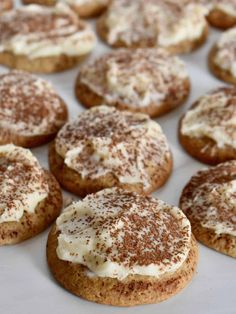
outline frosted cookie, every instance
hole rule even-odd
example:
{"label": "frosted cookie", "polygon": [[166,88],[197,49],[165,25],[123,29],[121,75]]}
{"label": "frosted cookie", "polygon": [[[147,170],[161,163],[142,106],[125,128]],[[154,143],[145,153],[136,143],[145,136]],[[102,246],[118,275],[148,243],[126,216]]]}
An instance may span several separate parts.
{"label": "frosted cookie", "polygon": [[67,6],[59,3],[57,6],[51,8],[35,5],[31,5],[7,12],[0,16],[0,64],[13,68],[21,69],[31,72],[41,72],[48,73],[60,71],[67,69],[75,65],[91,52],[95,45],[96,41],[94,33],[90,28],[90,26],[83,21],[78,19],[77,15]]}
{"label": "frosted cookie", "polygon": [[82,113],[72,122],[67,123],[59,132],[49,151],[49,162],[51,170],[54,174],[62,186],[69,191],[80,196],[84,196],[90,193],[109,187],[116,186],[146,194],[150,193],[163,185],[169,176],[172,169],[172,156],[165,136],[160,126],[146,115],[124,111],[119,111],[112,107],[104,106],[98,106]]}
{"label": "frosted cookie", "polygon": [[29,150],[9,144],[0,146],[0,245],[15,244],[32,237],[39,233],[48,227],[53,220],[59,215],[62,203],[60,187],[54,177],[40,166],[37,160]]}
{"label": "frosted cookie", "polygon": [[13,1],[11,0],[1,0],[0,3],[0,14],[1,14],[6,11],[11,10],[13,7]]}
{"label": "frosted cookie", "polygon": [[209,11],[207,18],[211,25],[218,28],[223,29],[227,29],[232,27],[236,25],[236,1],[234,0],[199,0],[204,4],[205,4]]}
{"label": "frosted cookie", "polygon": [[230,161],[228,162],[222,163],[215,167],[203,170],[196,173],[191,179],[184,189],[180,201],[180,207],[190,220],[195,237],[204,244],[218,251],[236,258],[236,161]]}
{"label": "frosted cookie", "polygon": [[9,143],[13,143],[19,146],[28,147],[35,147],[46,143],[53,139],[60,128],[64,125],[67,120],[67,108],[63,101],[57,94],[49,83],[26,72],[18,71],[14,70],[0,76],[0,145]]}
{"label": "frosted cookie", "polygon": [[100,37],[113,47],[162,47],[173,53],[180,53],[189,52],[198,47],[206,40],[208,27],[205,17],[207,11],[205,7],[190,0],[171,1],[147,0],[117,0],[112,2],[105,13],[98,21],[97,28]]}
{"label": "frosted cookie", "polygon": [[105,102],[108,105],[117,107],[117,109],[128,110],[135,112],[142,112],[148,114],[152,117],[156,117],[169,111],[180,105],[185,101],[189,94],[190,88],[190,82],[188,74],[184,64],[178,57],[171,56],[162,49],[153,49],[139,49],[135,50],[123,49],[116,50],[105,55],[81,67],[80,71],[76,84],[76,93],[77,97],[86,107],[90,107],[100,105]]}
{"label": "frosted cookie", "polygon": [[82,201],[72,204],[65,211],[57,220],[48,237],[47,256],[49,266],[53,274],[60,284],[73,293],[88,300],[100,303],[121,306],[129,306],[160,302],[176,294],[187,285],[192,278],[196,268],[198,253],[196,241],[191,234],[191,228],[188,220],[179,208],[167,204],[157,199],[142,196],[113,187],[88,196]]}
{"label": "frosted cookie", "polygon": [[223,33],[217,42],[212,48],[209,55],[209,67],[213,74],[220,79],[224,81],[229,83],[236,84],[236,27]]}
{"label": "frosted cookie", "polygon": [[54,5],[59,2],[64,3],[65,3],[71,7],[79,16],[84,18],[93,17],[98,15],[102,13],[106,8],[110,0],[23,0],[21,1],[25,4],[37,3],[35,4],[50,5],[48,6]]}
{"label": "frosted cookie", "polygon": [[182,119],[180,123],[179,134],[179,138],[181,143],[188,153],[202,162],[210,164],[217,164],[229,160],[236,159],[236,88],[230,87],[222,87],[200,98],[187,112]]}

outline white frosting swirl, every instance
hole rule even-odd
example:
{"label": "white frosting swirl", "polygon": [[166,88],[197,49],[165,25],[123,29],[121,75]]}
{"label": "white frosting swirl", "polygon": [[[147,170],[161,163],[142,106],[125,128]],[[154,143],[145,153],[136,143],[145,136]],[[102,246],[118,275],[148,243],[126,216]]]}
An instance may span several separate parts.
{"label": "white frosting swirl", "polygon": [[0,36],[0,52],[11,52],[17,55],[26,55],[31,59],[42,57],[56,56],[60,55],[77,56],[83,55],[88,53],[94,48],[96,41],[94,33],[86,23],[78,19],[77,15],[66,5],[59,3],[55,7],[49,8],[36,5],[29,5],[3,14],[0,18],[0,27],[2,30]]}
{"label": "white frosting swirl", "polygon": [[191,228],[189,222],[180,209],[169,205],[159,200],[149,197],[145,197],[115,188],[104,190],[88,196],[82,201],[70,205],[57,220],[57,228],[60,232],[58,239],[57,254],[59,259],[84,265],[97,276],[124,279],[130,275],[140,275],[158,277],[164,274],[174,272],[180,268],[186,259],[190,250]]}
{"label": "white frosting swirl", "polygon": [[108,9],[105,18],[106,27],[108,28],[108,43],[113,44],[120,40],[128,45],[145,41],[165,47],[178,44],[182,42],[195,39],[200,38],[206,26],[205,16],[208,11],[205,7],[192,1],[170,1],[148,0],[138,0],[134,1],[124,0],[118,0],[112,2]]}
{"label": "white frosting swirl", "polygon": [[170,97],[173,103],[183,98],[183,95],[186,95],[186,88],[184,83],[188,78],[188,74],[184,63],[177,57],[170,56],[162,49],[153,49],[136,49],[135,50],[123,49],[116,50],[101,57],[89,64],[85,64],[80,70],[79,80],[97,94],[105,99],[106,103],[110,104],[123,103],[132,107],[145,107],[154,104],[158,106]]}

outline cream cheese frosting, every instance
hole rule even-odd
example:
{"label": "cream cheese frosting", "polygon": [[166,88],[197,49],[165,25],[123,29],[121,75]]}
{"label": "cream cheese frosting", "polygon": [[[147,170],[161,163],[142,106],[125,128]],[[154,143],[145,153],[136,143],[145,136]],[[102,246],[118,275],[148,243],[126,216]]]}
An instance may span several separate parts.
{"label": "cream cheese frosting", "polygon": [[44,80],[25,72],[14,70],[0,76],[0,129],[8,130],[22,136],[34,136],[54,133],[65,123],[64,112],[64,104],[61,99],[56,93],[50,84]]}
{"label": "cream cheese frosting", "polygon": [[44,173],[37,160],[29,150],[9,144],[7,145],[0,146],[0,223],[15,221],[19,221],[25,212],[34,213],[37,205],[47,197],[49,190],[47,182],[45,182]]}
{"label": "cream cheese frosting", "polygon": [[5,13],[0,17],[0,27],[1,31],[0,36],[0,52],[11,52],[17,55],[25,55],[32,59],[36,58],[62,55],[75,56],[83,55],[88,53],[94,48],[96,41],[94,33],[90,28],[90,26],[81,20],[79,20],[77,16],[69,7],[61,3],[59,3],[54,7],[47,8],[42,6],[34,5],[25,6]]}
{"label": "cream cheese frosting", "polygon": [[221,68],[225,70],[230,72],[235,78],[236,76],[236,27],[235,27],[223,32],[223,33],[218,41],[217,40],[216,46],[216,50],[214,56],[214,63],[218,65]]}
{"label": "cream cheese frosting", "polygon": [[70,205],[59,217],[56,222],[57,228],[59,232],[58,240],[57,253],[59,259],[84,265],[94,274],[101,277],[117,278],[121,281],[130,275],[138,275],[158,277],[164,274],[177,271],[182,265],[186,259],[190,250],[191,232],[190,224],[188,220],[179,208],[167,204],[160,200],[149,197],[142,196],[116,188],[106,189],[95,194],[91,194],[81,201]]}
{"label": "cream cheese frosting", "polygon": [[146,115],[119,111],[112,107],[104,106],[99,106],[84,112],[75,120],[65,125],[59,132],[55,142],[56,152],[64,159],[64,163],[70,168],[74,170],[84,178],[86,177],[95,179],[111,173],[122,183],[134,184],[138,183],[142,184],[145,190],[151,186],[150,167],[158,168],[158,166],[162,167],[166,164],[166,160],[170,159],[171,155],[166,138],[162,131],[160,126]]}
{"label": "cream cheese frosting", "polygon": [[172,101],[182,99],[186,91],[182,84],[188,79],[188,74],[184,63],[177,57],[169,56],[163,49],[149,49],[140,49],[134,50],[120,49],[107,54],[83,66],[80,70],[79,80],[85,85],[89,87],[95,93],[103,98],[107,104],[116,104],[117,102],[124,103],[132,107],[145,107],[153,103],[158,106],[171,96]]}
{"label": "cream cheese frosting", "polygon": [[186,136],[198,138],[205,137],[212,139],[218,147],[222,148],[229,146],[236,148],[236,90],[234,87],[230,88],[225,87],[216,90],[200,98],[196,103],[185,115],[182,121],[180,133]]}
{"label": "cream cheese frosting", "polygon": [[164,1],[156,0],[138,0],[134,1],[126,0],[118,0],[112,2],[108,9],[105,17],[105,21],[108,32],[107,40],[109,44],[113,44],[120,40],[129,46],[130,45],[146,42],[149,47],[151,42],[153,47],[157,44],[164,47],[178,44],[185,41],[197,39],[201,37],[206,26],[205,16],[208,11],[205,6],[202,5],[193,1],[185,0],[178,1],[168,0]]}
{"label": "cream cheese frosting", "polygon": [[229,161],[231,162],[224,163],[212,168],[200,171],[194,176],[193,176],[184,193],[181,200],[181,208],[187,215],[191,221],[199,222],[202,227],[213,230],[217,235],[224,234],[228,234],[236,237],[236,161]]}

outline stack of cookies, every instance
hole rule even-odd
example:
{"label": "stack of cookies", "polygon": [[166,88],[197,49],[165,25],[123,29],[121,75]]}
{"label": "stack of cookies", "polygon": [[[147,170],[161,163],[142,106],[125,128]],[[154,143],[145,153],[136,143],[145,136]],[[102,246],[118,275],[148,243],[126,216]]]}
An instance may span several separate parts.
{"label": "stack of cookies", "polygon": [[[209,69],[215,76],[228,83],[236,84],[236,5],[233,0],[179,0],[22,0],[23,5],[15,9],[11,0],[5,0],[0,2],[0,64],[12,70],[0,72],[0,245],[15,244],[35,236],[54,222],[49,234],[46,251],[49,268],[57,281],[74,294],[94,302],[119,306],[128,306],[161,302],[176,294],[191,281],[196,271],[198,259],[198,241],[226,255],[236,257],[236,86],[222,86],[199,97],[179,120],[179,129],[175,131],[184,150],[195,159],[212,167],[198,171],[183,189],[178,208],[150,195],[169,181],[175,158],[163,129],[154,119],[167,114],[186,102],[191,92],[191,82],[187,67],[178,55],[190,53],[205,43],[209,32],[209,25],[226,30],[209,53]],[[76,117],[69,119],[71,105],[68,99],[62,99],[53,84],[35,74],[63,73],[57,74],[65,78],[64,71],[74,67],[81,64],[75,81],[68,82],[75,87],[76,100],[86,109]],[[87,61],[90,54],[96,50],[97,37],[93,28],[85,18],[97,17],[96,26],[97,35],[113,49]],[[47,144],[49,171],[43,168],[30,149]],[[79,199],[64,206],[62,188]]]}

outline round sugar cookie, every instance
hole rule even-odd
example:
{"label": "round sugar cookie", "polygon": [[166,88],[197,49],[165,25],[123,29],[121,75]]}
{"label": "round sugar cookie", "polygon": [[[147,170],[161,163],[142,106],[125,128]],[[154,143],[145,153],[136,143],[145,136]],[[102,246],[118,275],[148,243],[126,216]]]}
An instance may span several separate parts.
{"label": "round sugar cookie", "polygon": [[53,176],[46,170],[41,167],[36,159],[29,150],[9,144],[0,146],[0,201],[1,205],[0,214],[0,245],[16,244],[34,236],[46,229],[56,218],[60,212],[62,204],[62,197],[59,185]]}
{"label": "round sugar cookie", "polygon": [[49,149],[49,162],[51,171],[65,189],[80,196],[84,196],[90,193],[109,187],[116,186],[146,194],[150,193],[164,184],[170,175],[172,168],[172,156],[169,146],[160,126],[146,115],[138,113],[133,113],[125,111],[119,111],[113,107],[103,106],[98,106],[86,111],[82,113],[73,121],[66,124],[60,131]]}
{"label": "round sugar cookie", "polygon": [[70,68],[76,65],[88,55],[94,48],[96,41],[95,34],[87,23],[79,19],[77,15],[66,5],[59,3],[54,7],[49,7],[34,5],[24,6],[14,10],[5,13],[0,16],[0,64],[4,65],[8,67],[33,72],[50,73],[62,71]]}
{"label": "round sugar cookie", "polygon": [[218,40],[213,46],[210,51],[208,59],[209,68],[214,75],[221,80],[232,84],[236,85],[236,72],[235,67],[236,57],[235,53],[236,45],[236,27],[228,30],[222,33],[222,34]]}
{"label": "round sugar cookie", "polygon": [[214,167],[197,172],[190,180],[183,191],[180,200],[180,207],[188,217],[191,223],[193,232],[197,240],[198,240],[207,246],[220,252],[236,258],[236,160],[219,164]]}
{"label": "round sugar cookie", "polygon": [[119,49],[106,54],[81,67],[76,83],[75,89],[76,95],[79,101],[88,108],[106,103],[106,105],[113,106],[121,110],[129,110],[133,112],[139,112],[147,114],[152,117],[156,117],[166,113],[183,104],[190,92],[190,80],[184,63],[177,57],[171,56],[162,49]]}
{"label": "round sugar cookie", "polygon": [[186,151],[192,156],[202,162],[205,163],[214,165],[229,160],[236,159],[236,125],[235,121],[236,115],[236,87],[221,87],[199,98],[181,119],[179,127],[179,138],[180,142]]}
{"label": "round sugar cookie", "polygon": [[205,6],[195,1],[187,0],[182,0],[174,2],[166,0],[163,1],[155,0],[148,1],[144,0],[128,1],[130,0],[116,0],[111,3],[106,11],[99,19],[97,25],[97,31],[101,38],[109,45],[113,47],[128,47],[132,48],[151,47],[162,47],[174,54],[190,52],[202,45],[206,40],[208,33],[208,25],[205,16],[208,11]]}
{"label": "round sugar cookie", "polygon": [[19,146],[28,147],[35,147],[46,143],[52,140],[61,127],[66,123],[68,114],[66,105],[58,95],[50,84],[46,81],[40,78],[38,78],[26,72],[14,70],[4,74],[0,75],[0,145],[11,143]]}
{"label": "round sugar cookie", "polygon": [[198,249],[196,241],[192,234],[189,221],[179,208],[169,205],[160,200],[115,188],[104,190],[88,196],[82,201],[75,203],[68,207],[62,215],[58,218],[49,235],[47,245],[47,258],[49,267],[56,280],[66,289],[78,296],[94,302],[118,306],[130,306],[160,302],[169,298],[179,292],[191,281],[196,269],[198,257]]}

